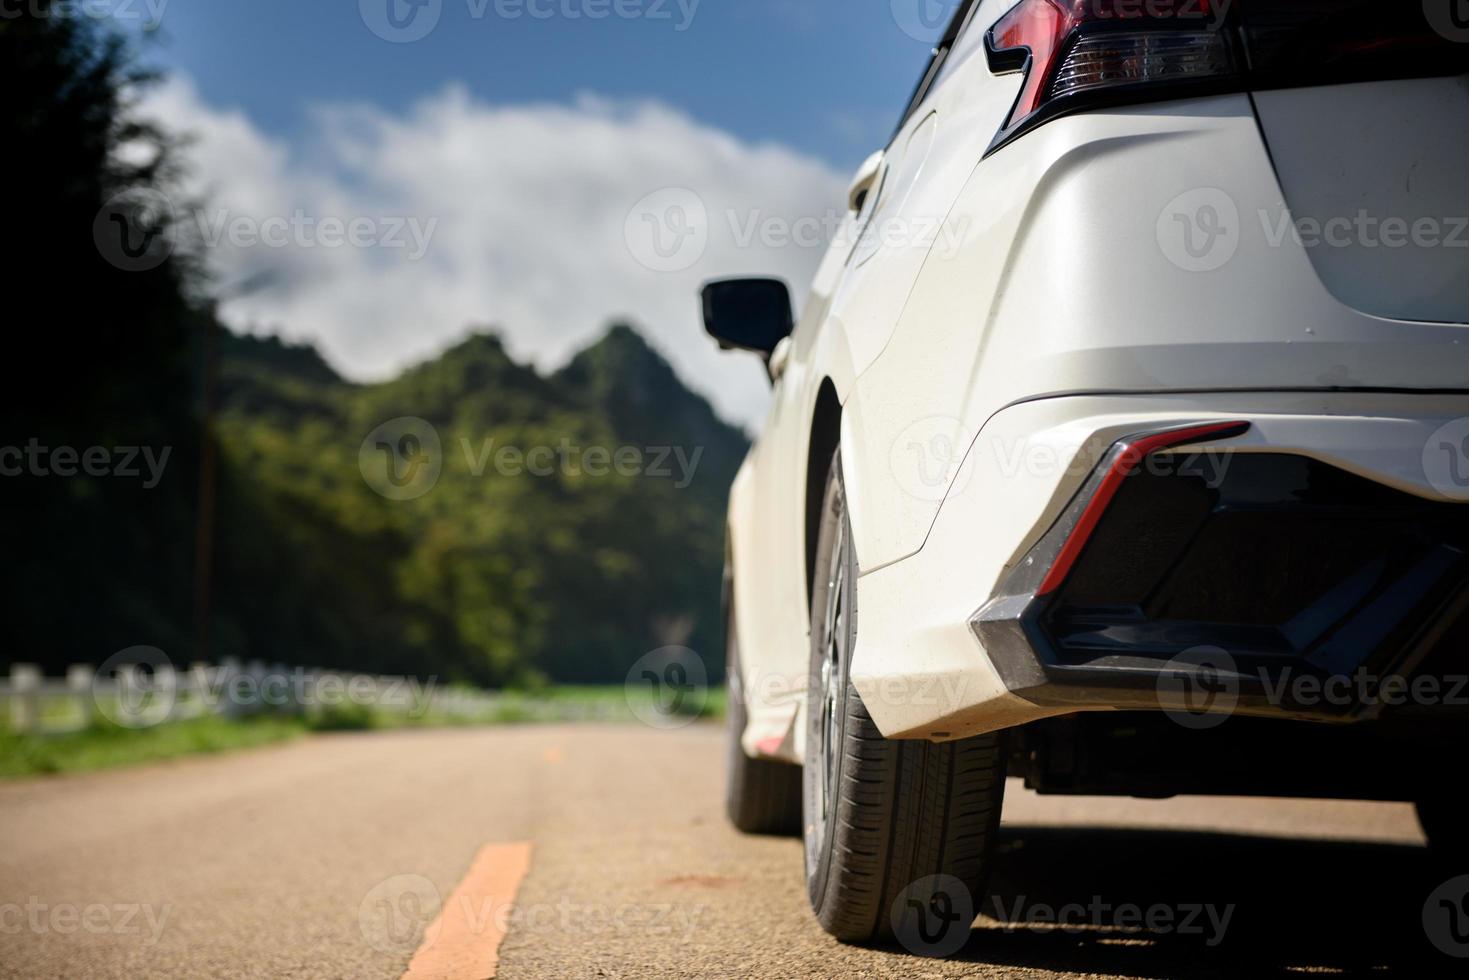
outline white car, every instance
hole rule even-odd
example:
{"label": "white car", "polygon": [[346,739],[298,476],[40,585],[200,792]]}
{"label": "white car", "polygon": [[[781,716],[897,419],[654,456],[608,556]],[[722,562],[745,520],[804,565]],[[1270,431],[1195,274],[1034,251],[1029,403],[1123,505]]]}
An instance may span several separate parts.
{"label": "white car", "polygon": [[1415,801],[1434,842],[1447,844],[1463,816],[1451,808],[1469,701],[1469,505],[1469,29],[1451,3],[1343,0],[969,0],[951,24],[890,144],[859,170],[846,225],[822,263],[798,323],[783,282],[750,278],[709,283],[703,295],[705,326],[725,346],[761,353],[775,385],[771,412],[732,488],[728,518],[729,816],[746,832],[803,831],[810,898],[821,925],[842,940],[930,943],[927,913],[980,902],[1008,772],[1042,793],[1338,796]]}

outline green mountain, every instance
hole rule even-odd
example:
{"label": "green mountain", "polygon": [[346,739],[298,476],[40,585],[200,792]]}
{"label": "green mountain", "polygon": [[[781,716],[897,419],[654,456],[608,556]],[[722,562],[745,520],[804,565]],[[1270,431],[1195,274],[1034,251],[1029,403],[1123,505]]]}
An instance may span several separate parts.
{"label": "green mountain", "polygon": [[[27,16],[0,18],[0,80],[21,96],[0,106],[0,135],[9,171],[26,178],[8,222],[19,245],[7,254],[13,369],[0,392],[0,548],[15,564],[0,664],[36,663],[50,675],[142,645],[160,648],[177,664],[226,656],[499,684],[537,680],[621,681],[636,658],[659,645],[683,641],[719,667],[719,584],[725,492],[746,446],[632,329],[619,327],[549,378],[514,360],[493,335],[480,335],[382,385],[347,384],[312,348],[230,334],[217,325],[203,259],[186,247],[149,251],[148,243],[168,242],[168,210],[149,205],[162,193],[184,210],[177,179],[188,168],[177,141],[139,119],[132,110],[153,74],[137,66],[124,39],[93,18],[45,16],[45,3]],[[397,447],[410,470],[432,455],[438,480],[412,500],[376,491]],[[407,415],[423,420],[437,448],[379,437],[382,425]]]}
{"label": "green mountain", "polygon": [[[620,682],[635,659],[660,646],[682,643],[704,655],[714,676],[720,672],[719,593],[726,491],[748,445],[741,431],[722,422],[635,330],[621,324],[550,377],[514,361],[494,334],[482,333],[385,384],[358,386],[338,379],[312,349],[232,335],[223,343],[218,428],[221,462],[211,653],[351,668],[429,674],[491,684],[547,679],[571,682]],[[381,425],[407,416],[425,421],[439,442],[438,482],[415,499],[391,499],[374,490],[358,450]]]}

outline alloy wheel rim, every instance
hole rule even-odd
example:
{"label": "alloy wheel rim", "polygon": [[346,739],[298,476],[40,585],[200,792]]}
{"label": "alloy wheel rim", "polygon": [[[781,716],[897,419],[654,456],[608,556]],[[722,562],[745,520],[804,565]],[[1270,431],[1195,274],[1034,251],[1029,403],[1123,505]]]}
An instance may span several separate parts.
{"label": "alloy wheel rim", "polygon": [[843,522],[838,525],[837,537],[827,578],[826,598],[823,622],[824,637],[823,658],[820,669],[821,693],[820,749],[821,771],[818,812],[824,829],[828,821],[839,759],[840,734],[838,730],[840,715],[838,698],[843,694],[843,673],[847,652],[846,610],[843,598],[846,574],[846,530]]}

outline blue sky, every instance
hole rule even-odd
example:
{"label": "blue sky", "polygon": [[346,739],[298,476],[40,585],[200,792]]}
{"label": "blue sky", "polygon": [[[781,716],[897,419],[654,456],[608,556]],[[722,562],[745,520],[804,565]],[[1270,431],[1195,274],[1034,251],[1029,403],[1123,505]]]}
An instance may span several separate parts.
{"label": "blue sky", "polygon": [[[778,275],[791,282],[798,302],[845,210],[845,186],[858,163],[886,142],[955,0],[111,0],[119,11],[154,11],[160,24],[142,50],[168,77],[143,104],[154,120],[194,138],[187,155],[192,175],[179,194],[185,225],[196,225],[219,283],[260,282],[252,293],[224,297],[220,314],[236,329],[311,341],[346,376],[365,381],[388,377],[479,329],[498,330],[513,353],[551,370],[617,320],[631,321],[729,419],[753,427],[768,404],[768,386],[755,360],[721,355],[699,328],[695,298],[704,279],[734,275]],[[348,249],[331,245],[313,231],[327,221],[367,223],[369,235]],[[276,241],[233,231],[240,226],[298,229]],[[826,237],[790,234],[792,223],[826,230]]]}
{"label": "blue sky", "polygon": [[304,108],[315,101],[367,101],[395,111],[455,80],[486,102],[565,101],[584,91],[615,97],[653,97],[750,141],[775,140],[844,168],[853,167],[887,138],[928,54],[920,25],[941,22],[952,0],[627,0],[642,17],[590,20],[584,0],[502,0],[443,0],[437,24],[427,36],[410,43],[386,43],[368,28],[357,0],[173,0],[164,9],[160,42],[150,53],[154,61],[189,73],[206,99],[218,106],[238,107],[267,132],[290,137],[309,124]]}

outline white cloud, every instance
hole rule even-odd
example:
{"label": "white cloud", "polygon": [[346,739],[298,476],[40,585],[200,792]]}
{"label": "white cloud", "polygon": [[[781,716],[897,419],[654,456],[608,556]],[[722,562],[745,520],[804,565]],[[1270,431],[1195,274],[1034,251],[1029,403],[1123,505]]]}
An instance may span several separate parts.
{"label": "white cloud", "polygon": [[[396,116],[371,106],[331,105],[314,109],[315,136],[293,148],[266,137],[245,116],[206,105],[188,80],[175,78],[149,96],[147,113],[174,130],[194,133],[192,191],[204,197],[207,231],[217,232],[220,214],[278,236],[279,248],[225,236],[206,251],[223,290],[262,271],[273,275],[263,288],[224,301],[221,314],[234,326],[315,341],[338,370],[357,380],[381,379],[440,351],[474,326],[496,325],[514,353],[550,369],[599,335],[611,318],[628,317],[727,418],[752,426],[763,415],[769,388],[754,358],[719,353],[698,322],[697,289],[706,278],[742,274],[779,275],[791,282],[799,303],[823,251],[811,219],[827,222],[840,206],[844,179],[824,164],[777,145],[751,145],[657,102],[614,102],[586,95],[571,105],[488,106],[454,86]],[[391,233],[390,218],[411,219],[428,246],[417,261],[411,228],[401,229],[404,247],[322,247],[327,234],[292,218],[372,219],[371,239]],[[803,218],[794,242],[781,222]]]}

